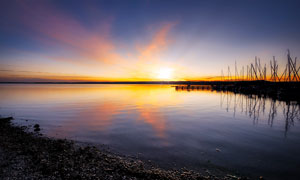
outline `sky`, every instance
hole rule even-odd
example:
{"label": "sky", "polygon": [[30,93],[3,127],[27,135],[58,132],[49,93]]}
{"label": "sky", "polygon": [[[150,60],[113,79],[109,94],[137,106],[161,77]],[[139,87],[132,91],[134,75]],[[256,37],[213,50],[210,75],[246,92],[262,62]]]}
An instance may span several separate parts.
{"label": "sky", "polygon": [[282,68],[286,62],[287,49],[290,49],[293,58],[300,55],[300,10],[300,1],[284,0],[185,0],[135,0],[87,1],[67,0],[1,0],[0,5],[0,82],[67,81],[132,81],[197,80],[212,80],[219,77],[223,68],[225,73],[229,65],[233,70],[236,62],[239,69],[254,61],[255,56],[259,57],[262,63],[269,65],[269,61],[275,56]]}

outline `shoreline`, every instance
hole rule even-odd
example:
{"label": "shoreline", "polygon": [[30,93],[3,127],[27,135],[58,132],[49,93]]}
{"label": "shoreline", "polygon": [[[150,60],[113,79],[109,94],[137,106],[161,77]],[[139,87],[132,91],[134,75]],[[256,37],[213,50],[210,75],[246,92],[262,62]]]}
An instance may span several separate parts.
{"label": "shoreline", "polygon": [[17,126],[12,123],[13,117],[6,118],[0,117],[0,179],[76,179],[163,179],[237,179],[250,179],[245,177],[240,177],[228,172],[213,174],[209,172],[201,173],[186,169],[174,170],[167,170],[159,168],[151,164],[146,163],[141,160],[118,155],[92,146],[80,146],[71,141],[72,140],[48,138],[39,133],[39,126],[35,125],[35,132],[30,132],[27,126]]}
{"label": "shoreline", "polygon": [[283,101],[287,103],[295,102],[300,105],[300,93],[299,95],[300,87],[300,82],[281,82],[259,81],[225,81],[223,82],[217,82],[204,84],[199,84],[193,83],[189,84],[185,84],[174,86],[176,91],[182,91],[205,90],[210,90],[220,92],[231,92],[235,94],[240,94],[248,96],[252,96],[252,95],[264,98],[270,98],[273,100]]}
{"label": "shoreline", "polygon": [[277,82],[259,81],[253,82],[236,82],[231,84],[227,84],[213,85],[212,88],[213,90],[227,92],[225,91],[231,92],[237,94],[241,94],[249,96],[251,95],[255,95],[259,97],[266,98],[270,98],[274,100],[283,101],[287,103],[288,104],[292,102],[297,102],[295,103],[300,104],[300,97],[299,93],[300,87],[300,83],[298,82]]}

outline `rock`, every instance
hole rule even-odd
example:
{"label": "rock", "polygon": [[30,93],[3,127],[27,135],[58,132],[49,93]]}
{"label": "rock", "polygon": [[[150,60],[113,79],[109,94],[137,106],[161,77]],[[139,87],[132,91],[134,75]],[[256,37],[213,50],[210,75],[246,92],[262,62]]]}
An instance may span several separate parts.
{"label": "rock", "polygon": [[39,124],[35,124],[34,127],[35,128],[39,128],[40,127]]}
{"label": "rock", "polygon": [[35,124],[34,127],[34,131],[36,132],[40,131],[40,127],[39,124]]}

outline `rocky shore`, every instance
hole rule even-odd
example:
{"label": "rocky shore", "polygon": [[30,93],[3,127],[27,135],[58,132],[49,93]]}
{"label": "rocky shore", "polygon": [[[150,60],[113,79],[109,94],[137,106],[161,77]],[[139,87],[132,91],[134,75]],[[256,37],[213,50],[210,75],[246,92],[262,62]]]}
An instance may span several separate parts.
{"label": "rocky shore", "polygon": [[40,134],[38,125],[35,126],[35,132],[28,131],[28,127],[15,126],[12,122],[13,118],[0,118],[0,179],[175,179],[173,180],[182,179],[247,179],[230,174],[214,175],[208,172],[203,174],[184,169],[176,170],[164,170],[145,163],[140,160],[121,156],[102,150],[93,146],[88,146],[82,147],[69,140],[54,139],[46,137]]}

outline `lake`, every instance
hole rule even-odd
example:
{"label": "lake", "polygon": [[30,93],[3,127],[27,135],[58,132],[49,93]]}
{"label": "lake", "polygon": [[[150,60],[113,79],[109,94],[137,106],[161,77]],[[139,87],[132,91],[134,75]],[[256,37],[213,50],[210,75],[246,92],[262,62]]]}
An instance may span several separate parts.
{"label": "lake", "polygon": [[161,167],[170,168],[180,168],[185,167],[198,170],[208,167],[223,167],[237,170],[241,173],[255,177],[260,176],[272,179],[298,179],[300,175],[300,111],[299,106],[294,103],[289,104],[272,100],[229,93],[216,92],[205,89],[189,91],[177,90],[171,85],[146,85],[54,84],[0,84],[0,116],[14,116],[16,124],[25,125],[40,124],[42,133],[49,137],[66,138],[80,142],[107,146],[113,151],[121,154],[138,157],[145,160],[150,160]]}

